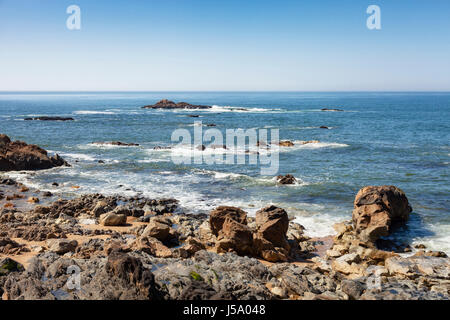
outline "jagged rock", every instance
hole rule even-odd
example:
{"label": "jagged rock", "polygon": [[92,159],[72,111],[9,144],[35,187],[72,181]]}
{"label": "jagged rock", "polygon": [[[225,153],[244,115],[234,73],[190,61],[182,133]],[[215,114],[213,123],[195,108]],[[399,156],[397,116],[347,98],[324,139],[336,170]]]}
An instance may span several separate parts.
{"label": "jagged rock", "polygon": [[12,142],[9,137],[3,134],[0,134],[0,171],[9,171],[32,170],[50,169],[51,168],[65,165],[68,166],[68,163],[58,155],[51,157],[47,156],[47,151],[35,145],[29,145],[21,141]]}
{"label": "jagged rock", "polygon": [[23,252],[27,252],[30,250],[24,245],[20,244],[13,240],[8,238],[0,238],[0,252],[1,254],[10,255],[15,255],[19,254]]}
{"label": "jagged rock", "polygon": [[412,209],[404,192],[395,186],[369,186],[361,189],[355,197],[353,214],[352,218],[356,231],[363,240],[375,241],[380,237],[390,235],[392,223],[403,223],[408,220],[410,213]]}
{"label": "jagged rock", "polygon": [[344,255],[336,259],[332,262],[332,266],[333,270],[346,274],[364,274],[365,268],[363,264],[360,264],[361,260],[360,256],[356,253],[351,253]]}
{"label": "jagged rock", "polygon": [[167,258],[173,255],[172,251],[160,241],[158,239],[148,236],[144,235],[140,237],[133,243],[132,248],[135,250],[139,250],[160,258]]}
{"label": "jagged rock", "polygon": [[246,225],[247,223],[247,216],[246,212],[241,209],[236,207],[224,206],[219,206],[210,212],[209,223],[210,221],[210,226],[212,233],[216,236],[218,236],[219,232],[222,228],[226,218],[229,218],[239,223]]}
{"label": "jagged rock", "polygon": [[9,235],[12,238],[21,238],[28,241],[43,241],[49,239],[62,238],[66,238],[66,234],[59,226],[55,225],[46,226],[44,225],[34,225],[30,226],[24,226],[18,227],[12,230],[10,230]]}
{"label": "jagged rock", "polygon": [[386,259],[385,266],[391,275],[399,275],[407,277],[415,277],[419,275],[424,275],[429,277],[450,280],[450,259],[448,258],[421,256],[414,256],[409,258],[395,257]]}
{"label": "jagged rock", "polygon": [[222,228],[219,232],[218,241],[216,244],[217,252],[226,252],[233,251],[241,255],[251,255],[254,253],[253,242],[253,236],[252,232],[247,225],[242,224],[228,217],[224,221]]}
{"label": "jagged rock", "polygon": [[284,209],[272,205],[259,210],[256,213],[256,221],[257,233],[263,238],[267,240],[277,247],[282,247],[289,251],[289,246],[286,235],[289,227],[289,219],[287,213]]}

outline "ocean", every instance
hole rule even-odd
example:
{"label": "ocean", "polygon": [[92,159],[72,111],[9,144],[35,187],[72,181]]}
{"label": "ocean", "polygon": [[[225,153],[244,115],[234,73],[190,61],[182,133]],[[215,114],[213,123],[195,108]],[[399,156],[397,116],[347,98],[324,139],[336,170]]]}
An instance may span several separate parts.
{"label": "ocean", "polygon": [[[361,187],[369,185],[395,185],[405,192],[413,208],[409,223],[391,237],[405,242],[424,243],[429,249],[450,252],[450,93],[334,92],[193,92],[72,93],[0,93],[0,131],[14,139],[36,144],[66,159],[73,167],[34,172],[13,172],[8,175],[29,186],[52,192],[63,197],[70,197],[85,193],[141,195],[153,198],[169,197],[179,199],[183,211],[193,213],[207,212],[219,205],[239,206],[251,215],[269,203],[281,206],[306,228],[306,235],[323,236],[333,234],[332,224],[351,219],[354,197]],[[154,150],[155,146],[174,146],[170,136],[177,129],[195,130],[194,121],[211,124],[223,132],[227,129],[279,129],[280,140],[294,140],[295,146],[280,148],[278,174],[293,174],[299,182],[294,185],[278,185],[274,177],[261,175],[260,164],[175,164],[171,157],[172,151],[166,149]],[[157,110],[141,109],[143,105],[153,104],[162,99],[214,106],[205,110]],[[55,116],[73,117],[76,121],[24,121],[24,117]],[[135,147],[97,145],[91,142],[115,140],[140,144]],[[318,139],[320,143],[301,145],[295,142]],[[341,112],[325,112],[321,108],[335,108],[345,110]],[[61,186],[52,186],[55,181]],[[195,119],[188,115],[199,115]]]}

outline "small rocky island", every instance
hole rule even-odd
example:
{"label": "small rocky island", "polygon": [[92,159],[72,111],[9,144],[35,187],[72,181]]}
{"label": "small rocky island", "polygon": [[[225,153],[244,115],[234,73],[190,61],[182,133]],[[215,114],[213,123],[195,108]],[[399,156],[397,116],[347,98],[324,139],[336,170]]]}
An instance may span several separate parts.
{"label": "small rocky island", "polygon": [[194,105],[184,102],[180,102],[176,103],[172,101],[165,99],[163,99],[153,105],[149,105],[141,107],[147,109],[207,109],[211,108],[211,106],[201,105]]}

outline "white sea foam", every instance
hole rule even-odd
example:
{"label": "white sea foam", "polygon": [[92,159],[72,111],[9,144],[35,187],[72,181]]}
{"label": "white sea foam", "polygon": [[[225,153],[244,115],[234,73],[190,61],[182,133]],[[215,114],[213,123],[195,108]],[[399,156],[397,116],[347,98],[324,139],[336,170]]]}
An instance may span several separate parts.
{"label": "white sea foam", "polygon": [[89,149],[108,149],[125,148],[129,148],[133,147],[134,148],[139,146],[133,146],[115,145],[110,144],[92,143],[87,143],[89,144],[85,144],[77,145],[77,148],[82,150]]}
{"label": "white sea foam", "polygon": [[146,159],[142,160],[137,160],[138,163],[151,163],[166,162],[170,162],[170,160],[166,159]]}
{"label": "white sea foam", "polygon": [[116,112],[110,111],[102,111],[84,110],[79,110],[81,111],[76,111],[72,112],[75,114],[82,115],[98,115],[102,114],[107,115],[111,115],[116,114]]}
{"label": "white sea foam", "polygon": [[282,109],[276,108],[258,108],[252,107],[254,108],[246,107],[222,106],[216,105],[214,105],[209,109],[203,109],[203,110],[211,112],[226,112],[247,113],[270,113],[283,111]]}
{"label": "white sea foam", "polygon": [[97,160],[93,157],[89,155],[77,153],[59,153],[60,156],[65,157],[72,159],[78,160],[89,161],[95,161]]}
{"label": "white sea foam", "polygon": [[303,141],[295,140],[297,141],[293,141],[294,145],[293,147],[280,147],[280,149],[310,149],[331,148],[336,148],[349,147],[349,144],[330,142],[324,142],[310,143],[302,144]]}
{"label": "white sea foam", "polygon": [[226,106],[212,105],[211,108],[201,109],[190,109],[186,108],[182,109],[151,109],[151,111],[156,112],[172,112],[177,113],[182,112],[197,113],[195,114],[202,113],[223,113],[227,112],[240,113],[276,113],[285,112],[285,110],[277,108],[266,108],[246,107],[230,106]]}

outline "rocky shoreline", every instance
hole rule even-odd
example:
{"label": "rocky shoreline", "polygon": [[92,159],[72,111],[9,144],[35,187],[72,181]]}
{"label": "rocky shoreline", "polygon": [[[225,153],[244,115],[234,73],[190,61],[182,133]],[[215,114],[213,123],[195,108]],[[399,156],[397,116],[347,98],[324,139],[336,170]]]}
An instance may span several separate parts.
{"label": "rocky shoreline", "polygon": [[[289,299],[312,300],[450,299],[450,260],[445,253],[391,244],[390,249],[383,237],[395,231],[395,225],[406,222],[412,209],[404,192],[393,186],[364,187],[356,194],[352,219],[335,225],[336,235],[320,239],[307,237],[302,226],[294,222],[286,210],[272,205],[262,208],[251,218],[241,208],[220,206],[207,214],[185,214],[176,199],[157,199],[89,194],[70,199],[60,199],[51,194],[31,189],[6,177],[0,178],[0,297],[5,300],[24,299],[70,300],[75,299],[152,299],[156,300],[177,299]],[[79,288],[71,285],[79,278]],[[73,277],[72,270],[77,270],[77,277]],[[413,251],[407,258],[404,252]]]}

